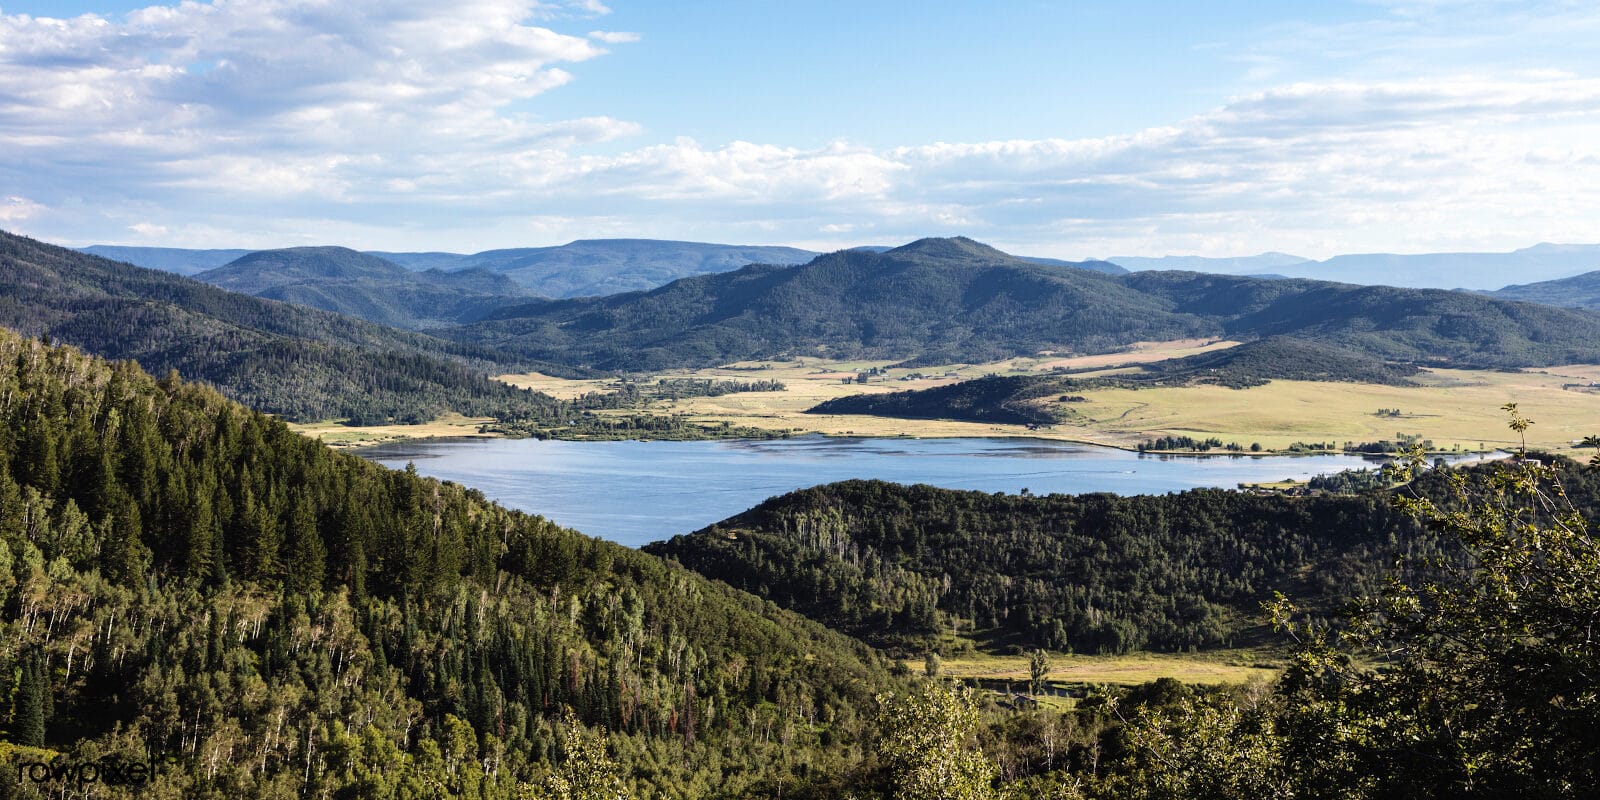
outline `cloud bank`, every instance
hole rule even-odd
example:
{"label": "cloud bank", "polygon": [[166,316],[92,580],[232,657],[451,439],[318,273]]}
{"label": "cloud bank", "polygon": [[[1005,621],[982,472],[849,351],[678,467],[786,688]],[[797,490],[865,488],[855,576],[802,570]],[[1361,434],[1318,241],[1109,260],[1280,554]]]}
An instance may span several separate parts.
{"label": "cloud bank", "polygon": [[757,142],[702,143],[613,118],[543,119],[532,112],[540,94],[573,82],[576,66],[641,38],[626,32],[558,33],[545,23],[605,13],[597,2],[558,7],[508,0],[458,2],[218,2],[147,8],[117,20],[88,16],[65,20],[0,17],[0,223],[44,238],[199,246],[272,246],[316,241],[386,249],[481,249],[616,235],[835,246],[961,233],[1029,252],[1077,257],[1115,252],[1232,254],[1277,249],[1315,257],[1336,252],[1513,247],[1539,240],[1592,241],[1600,194],[1600,80],[1559,72],[1434,76],[1423,79],[1296,82],[1238,96],[1207,112],[1158,127],[1105,138],[921,143],[874,149],[843,142],[807,149]]}

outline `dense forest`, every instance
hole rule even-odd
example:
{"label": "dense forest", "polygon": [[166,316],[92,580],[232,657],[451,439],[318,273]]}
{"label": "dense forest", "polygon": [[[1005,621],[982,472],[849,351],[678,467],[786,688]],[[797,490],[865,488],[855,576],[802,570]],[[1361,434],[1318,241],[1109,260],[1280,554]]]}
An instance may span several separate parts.
{"label": "dense forest", "polygon": [[[992,644],[1094,653],[1222,647],[1260,640],[1259,606],[1277,591],[1324,612],[1368,590],[1396,557],[1414,564],[1439,554],[1438,544],[1394,509],[1386,491],[1297,498],[1219,490],[1195,490],[1158,496],[988,494],[872,481],[849,481],[788,493],[711,527],[644,548],[880,645],[922,650],[954,631]],[[1600,480],[1573,471],[1567,489],[1577,496],[1600,498]],[[1440,490],[1437,477],[1420,487]]]}
{"label": "dense forest", "polygon": [[1590,271],[1582,274],[1560,279],[1520,285],[1511,285],[1487,294],[1502,299],[1539,303],[1557,306],[1593,309],[1600,309],[1600,271]]}
{"label": "dense forest", "polygon": [[[1600,554],[1587,531],[1597,480],[1564,460],[1549,468],[1532,461],[1411,475],[1408,490],[1308,500],[1201,491],[1156,498],[998,496],[852,481],[776,499],[716,529],[739,559],[756,540],[771,559],[812,558],[807,568],[751,566],[774,581],[773,598],[829,607],[820,590],[841,591],[840,619],[869,633],[885,610],[915,631],[956,591],[1020,645],[1048,614],[1070,609],[1024,574],[1047,558],[1093,591],[1091,608],[1110,636],[1151,634],[1179,647],[1231,629],[1230,599],[1282,585],[1304,605],[1272,601],[1272,624],[1294,638],[1283,677],[1274,684],[1200,689],[1168,679],[1122,689],[1090,686],[1069,709],[980,693],[943,679],[930,657],[920,677],[855,640],[649,554],[602,542],[487,502],[479,493],[332,451],[206,388],[0,331],[0,694],[0,796],[134,798],[762,798],[894,800],[1457,797],[1591,798],[1600,780],[1596,642],[1582,633],[1600,602]],[[913,571],[961,558],[988,584],[957,586],[952,574]],[[1367,594],[1331,628],[1323,597]],[[1407,567],[1390,573],[1375,562],[1383,552],[1405,553]],[[1219,563],[1253,586],[1223,585]]]}
{"label": "dense forest", "polygon": [[1105,352],[1136,342],[1198,337],[1262,338],[1282,335],[1313,339],[1390,361],[1493,367],[1583,362],[1600,358],[1600,315],[1447,291],[1356,286],[1309,280],[1275,280],[1178,272],[1113,275],[1087,269],[1034,263],[963,238],[922,240],[882,252],[855,250],[831,253],[797,267],[754,266],[728,273],[686,278],[647,292],[516,305],[446,334],[461,341],[495,347],[520,356],[603,369],[652,370],[801,355],[905,359],[909,365],[985,362],[1041,352]]}
{"label": "dense forest", "polygon": [[1334,346],[1283,336],[1274,336],[1219,350],[1141,365],[1140,370],[1101,377],[1081,377],[1060,373],[1018,376],[990,376],[928,389],[848,396],[829,400],[807,410],[815,414],[861,414],[902,418],[941,419],[1012,424],[1052,425],[1073,414],[1071,407],[1039,401],[1047,398],[1070,402],[1083,399],[1072,393],[1099,388],[1142,388],[1160,386],[1211,385],[1245,388],[1276,380],[1299,380],[1409,385],[1409,377],[1420,371],[1414,366],[1390,363],[1369,355]]}
{"label": "dense forest", "polygon": [[802,787],[811,773],[835,774],[859,755],[872,695],[892,685],[880,659],[864,646],[759,600],[646,555],[492,505],[475,491],[380,467],[313,442],[199,384],[153,379],[128,362],[110,364],[0,331],[0,631],[0,682],[6,742],[93,758],[114,753],[139,762],[177,760],[141,797],[510,797],[549,778],[563,756],[564,731],[604,728],[631,797],[770,795],[779,786]]}

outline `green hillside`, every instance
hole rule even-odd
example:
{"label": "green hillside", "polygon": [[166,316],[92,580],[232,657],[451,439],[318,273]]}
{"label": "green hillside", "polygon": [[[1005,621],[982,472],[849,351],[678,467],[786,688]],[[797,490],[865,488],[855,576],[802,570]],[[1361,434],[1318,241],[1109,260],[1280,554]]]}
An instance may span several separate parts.
{"label": "green hillside", "polygon": [[449,335],[531,357],[609,369],[654,369],[796,355],[856,357],[918,358],[921,362],[984,361],[1051,348],[1107,349],[1132,341],[1205,335],[1216,327],[1199,318],[1169,311],[1166,303],[1122,286],[1114,276],[1083,269],[1034,264],[966,239],[927,239],[880,253],[857,250],[832,253],[795,268],[755,266],[728,273],[684,279],[646,293],[529,304],[505,310]]}
{"label": "green hillside", "polygon": [[551,777],[578,769],[568,732],[589,730],[631,797],[803,797],[811,780],[844,773],[858,758],[873,693],[892,686],[880,659],[864,646],[760,600],[646,555],[490,504],[477,491],[383,468],[313,442],[199,384],[155,380],[128,363],[110,364],[0,331],[0,634],[0,736],[11,759],[58,752],[77,762],[108,757],[159,765],[153,783],[97,797],[286,798],[549,797]]}
{"label": "green hillside", "polygon": [[1517,300],[1566,307],[1592,309],[1600,309],[1600,271],[1591,271],[1576,276],[1555,280],[1519,285],[1510,285],[1488,294],[1498,299]]}
{"label": "green hillside", "polygon": [[789,493],[698,532],[647,546],[646,551],[673,558],[704,574],[765,595],[786,608],[875,642],[919,649],[956,628],[994,643],[1100,653],[1232,646],[1259,636],[1257,610],[1277,590],[1324,609],[1365,587],[1397,551],[1425,552],[1419,533],[1380,496],[1291,498],[1199,489],[1163,496],[1059,495],[1040,497],[970,492],[869,481],[849,481]]}
{"label": "green hillside", "polygon": [[225,265],[196,275],[197,279],[229,290],[331,311],[394,327],[426,329],[474,321],[501,307],[521,301],[527,293],[508,277],[480,268],[451,273],[439,270],[413,271],[379,257],[340,247],[302,247],[251,253]]}
{"label": "green hillside", "polygon": [[486,378],[500,356],[484,348],[396,330],[337,314],[254,298],[165,272],[143,269],[0,232],[0,325],[31,335],[43,334],[110,359],[133,359],[157,374],[176,368],[187,378],[204,380],[251,407],[299,420],[349,418],[365,421],[430,419],[446,409],[474,415],[536,414],[549,400]]}
{"label": "green hillside", "polygon": [[798,267],[748,267],[735,272],[684,279],[648,292],[560,301],[540,301],[504,309],[480,322],[447,332],[451,337],[534,358],[604,369],[654,370],[803,355],[906,360],[908,364],[983,362],[1044,351],[1089,353],[1110,351],[1134,342],[1210,336],[1252,339],[1281,335],[1313,339],[1388,360],[1463,366],[1501,367],[1600,360],[1600,315],[1446,291],[1353,286],[1306,280],[1278,280],[1172,272],[1118,275],[1024,261],[969,239],[927,239],[882,252],[854,250],[831,253]]}

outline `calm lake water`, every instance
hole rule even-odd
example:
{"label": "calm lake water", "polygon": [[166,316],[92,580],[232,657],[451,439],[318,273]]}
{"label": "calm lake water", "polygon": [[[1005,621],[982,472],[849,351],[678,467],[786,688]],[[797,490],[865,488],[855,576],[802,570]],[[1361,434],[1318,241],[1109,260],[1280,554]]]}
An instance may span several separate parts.
{"label": "calm lake water", "polygon": [[1158,494],[1198,487],[1236,487],[1238,483],[1296,479],[1374,464],[1361,458],[1348,456],[1173,457],[1147,456],[1109,448],[1027,439],[852,439],[809,436],[772,441],[614,442],[539,441],[530,439],[432,440],[396,443],[359,451],[363,456],[395,469],[412,462],[420,473],[470,486],[509,507],[535,513],[588,534],[635,546],[695,530],[792,490],[856,477],[993,492]]}

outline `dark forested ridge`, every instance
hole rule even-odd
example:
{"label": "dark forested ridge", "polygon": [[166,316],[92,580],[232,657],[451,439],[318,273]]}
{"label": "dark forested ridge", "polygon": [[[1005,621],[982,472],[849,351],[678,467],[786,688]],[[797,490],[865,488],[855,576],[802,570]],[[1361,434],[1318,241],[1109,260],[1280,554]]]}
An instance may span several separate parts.
{"label": "dark forested ridge", "polygon": [[798,355],[908,359],[917,364],[989,361],[1043,351],[1104,352],[1137,341],[1209,336],[1251,339],[1282,335],[1313,339],[1387,360],[1489,367],[1581,362],[1600,358],[1600,315],[1456,292],[1169,272],[1119,275],[1027,262],[969,239],[925,239],[888,251],[851,250],[828,254],[799,267],[754,266],[728,273],[683,279],[648,292],[527,304],[506,308],[480,322],[453,331],[450,336],[535,358],[606,369],[659,369]]}
{"label": "dark forested ridge", "polygon": [[220,266],[251,252],[246,249],[198,249],[105,245],[94,245],[80,249],[82,252],[151,269],[158,269],[191,276],[197,273]]}
{"label": "dark forested ridge", "polygon": [[[1377,585],[1377,579],[1400,554],[1416,565],[1437,546],[1393,506],[1386,492],[1297,498],[1217,490],[1195,490],[1161,496],[987,494],[871,481],[849,481],[784,494],[719,524],[645,548],[828,624],[876,642],[920,647],[954,627],[1001,642],[1093,653],[1217,646],[1243,642],[1248,629],[1258,624],[1259,606],[1277,590],[1324,611]],[[1585,497],[1600,497],[1600,483],[1574,472],[1568,489]]]}
{"label": "dark forested ridge", "polygon": [[489,379],[486,374],[499,363],[497,354],[479,347],[396,330],[337,314],[254,298],[165,272],[144,269],[0,232],[0,326],[73,344],[106,358],[133,359],[157,374],[175,368],[188,378],[206,380],[246,405],[295,419],[350,418],[357,421],[426,420],[447,409],[474,415],[537,414],[549,399]]}
{"label": "dark forested ridge", "polygon": [[988,423],[1050,425],[1061,421],[1051,411],[1032,402],[1051,393],[1069,390],[1074,384],[1068,379],[1052,376],[1029,376],[989,376],[927,389],[853,395],[827,400],[807,410],[811,414],[857,414],[914,419],[946,419]]}
{"label": "dark forested ridge", "polygon": [[1584,363],[1599,354],[1600,314],[1520,302],[1503,301],[1465,292],[1342,284],[1303,279],[1277,280],[1178,272],[1137,272],[1120,278],[1128,286],[1168,301],[1175,312],[1201,315],[1217,320],[1224,336],[1236,338],[1291,336],[1355,350],[1386,360],[1445,366],[1498,368],[1563,363]]}
{"label": "dark forested ridge", "polygon": [[878,658],[861,644],[652,556],[595,540],[487,502],[474,490],[380,467],[327,449],[199,384],[154,380],[128,362],[110,364],[0,331],[0,634],[0,730],[13,758],[58,751],[82,762],[114,754],[128,761],[169,763],[139,796],[174,798],[552,797],[542,782],[553,767],[578,757],[563,742],[562,714],[610,731],[606,744],[634,798],[768,796],[842,770],[858,753],[872,693],[890,685]]}
{"label": "dark forested ridge", "polygon": [[233,291],[332,311],[395,327],[425,329],[474,321],[501,307],[525,300],[527,292],[507,277],[479,267],[450,273],[436,268],[416,272],[379,257],[340,247],[300,247],[251,253],[225,265],[196,275],[197,279]]}
{"label": "dark forested ridge", "polygon": [[1591,309],[1600,309],[1600,269],[1566,278],[1535,283],[1508,286],[1487,294],[1500,299],[1526,301],[1556,306]]}
{"label": "dark forested ridge", "polygon": [[1031,263],[966,239],[927,239],[880,253],[860,250],[831,253],[799,267],[752,266],[734,272],[684,279],[646,293],[540,303],[510,308],[452,335],[532,357],[605,368],[652,369],[794,355],[917,357],[923,362],[984,361],[1051,348],[1108,349],[1131,341],[1204,335],[1216,327],[1199,318],[1167,311],[1164,302],[1122,287],[1114,276],[1088,270]]}
{"label": "dark forested ridge", "polygon": [[810,408],[808,414],[859,414],[918,419],[949,419],[980,422],[1050,425],[1060,421],[1061,407],[1036,402],[1056,395],[1072,398],[1071,392],[1111,386],[1128,388],[1206,384],[1243,388],[1281,379],[1407,385],[1419,369],[1411,365],[1390,363],[1364,353],[1295,338],[1274,336],[1229,348],[1142,365],[1139,372],[1084,378],[1061,374],[986,377],[923,390],[854,395],[832,399]]}

